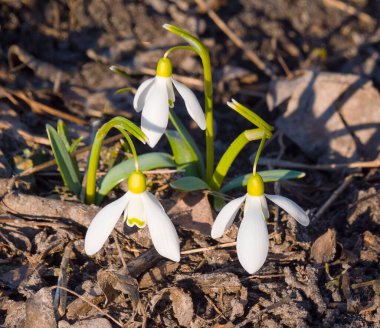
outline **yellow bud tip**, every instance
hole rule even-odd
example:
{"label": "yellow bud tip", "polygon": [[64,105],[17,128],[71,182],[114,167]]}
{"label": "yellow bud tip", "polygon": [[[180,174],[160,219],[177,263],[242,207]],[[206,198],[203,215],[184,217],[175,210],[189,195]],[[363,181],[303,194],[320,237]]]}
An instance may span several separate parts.
{"label": "yellow bud tip", "polygon": [[142,193],[146,191],[146,180],[144,175],[139,171],[135,171],[131,173],[128,178],[128,189],[132,192],[136,194]]}
{"label": "yellow bud tip", "polygon": [[259,174],[255,174],[250,176],[247,183],[247,191],[250,196],[262,196],[264,193],[264,183],[262,178]]}
{"label": "yellow bud tip", "polygon": [[169,58],[161,58],[158,63],[157,66],[157,72],[156,70],[157,76],[166,77],[170,77],[172,74],[172,64]]}

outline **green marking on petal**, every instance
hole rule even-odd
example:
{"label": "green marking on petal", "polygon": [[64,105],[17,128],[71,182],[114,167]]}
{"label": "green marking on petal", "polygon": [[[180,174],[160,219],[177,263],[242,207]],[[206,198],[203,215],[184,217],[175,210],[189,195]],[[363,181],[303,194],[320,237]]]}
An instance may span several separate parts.
{"label": "green marking on petal", "polygon": [[133,227],[133,225],[135,225],[140,228],[143,228],[145,225],[145,221],[141,220],[137,218],[128,218],[127,222],[128,226]]}

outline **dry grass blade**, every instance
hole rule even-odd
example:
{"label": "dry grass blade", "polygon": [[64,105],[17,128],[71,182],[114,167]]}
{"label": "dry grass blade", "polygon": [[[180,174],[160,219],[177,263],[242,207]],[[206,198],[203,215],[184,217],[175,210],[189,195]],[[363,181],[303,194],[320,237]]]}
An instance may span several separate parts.
{"label": "dry grass blade", "polygon": [[210,9],[204,0],[195,0],[195,1],[202,11],[206,11],[209,16],[214,22],[231,40],[237,47],[241,49],[251,62],[261,70],[265,74],[270,77],[272,77],[273,73],[271,69],[252,51],[246,48],[243,42],[224,22],[216,13],[214,10]]}
{"label": "dry grass blade", "polygon": [[70,293],[81,299],[83,301],[88,304],[92,307],[111,320],[120,327],[123,327],[123,323],[117,320],[104,311],[96,305],[92,303],[85,298],[79,294],[73,291],[68,288],[61,286],[56,285],[49,288],[53,289],[57,289],[57,288],[65,290],[65,291]]}

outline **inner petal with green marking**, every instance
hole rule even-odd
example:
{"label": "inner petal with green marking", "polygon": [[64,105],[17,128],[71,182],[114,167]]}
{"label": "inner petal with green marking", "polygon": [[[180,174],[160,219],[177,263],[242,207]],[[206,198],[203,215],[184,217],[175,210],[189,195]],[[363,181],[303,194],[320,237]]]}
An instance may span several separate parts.
{"label": "inner petal with green marking", "polygon": [[143,228],[146,224],[147,223],[143,220],[141,220],[137,218],[128,218],[127,220],[127,224],[128,226],[133,227],[135,225],[139,228]]}

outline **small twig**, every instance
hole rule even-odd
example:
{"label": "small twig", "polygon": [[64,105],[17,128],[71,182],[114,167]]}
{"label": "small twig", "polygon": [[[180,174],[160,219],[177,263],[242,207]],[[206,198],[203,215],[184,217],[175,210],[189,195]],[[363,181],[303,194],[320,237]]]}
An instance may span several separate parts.
{"label": "small twig", "polygon": [[373,26],[375,25],[375,21],[372,17],[365,13],[361,12],[354,7],[344,2],[336,0],[322,0],[325,5],[325,6],[332,7],[339,10],[347,13],[350,15],[356,16],[364,23]]}
{"label": "small twig", "polygon": [[204,296],[206,299],[214,309],[224,320],[229,321],[223,314],[221,310],[217,307],[208,295],[204,295]]}
{"label": "small twig", "polygon": [[268,279],[281,277],[285,277],[285,274],[274,274],[272,275],[252,275],[248,277],[241,279],[241,281],[243,281],[251,279]]}
{"label": "small twig", "polygon": [[337,163],[316,165],[312,165],[288,161],[262,157],[261,156],[259,164],[264,165],[270,165],[284,167],[301,169],[332,170],[340,169],[345,168],[375,168],[380,167],[380,159],[373,160],[373,161],[344,163]]}
{"label": "small twig", "polygon": [[181,254],[183,255],[196,253],[208,251],[218,249],[226,248],[236,246],[236,242],[229,242],[231,243],[226,243],[213,246],[206,247],[193,249],[187,250],[182,251]]}
{"label": "small twig", "polygon": [[243,327],[249,323],[253,321],[252,320],[261,316],[267,312],[271,311],[283,305],[292,301],[292,297],[290,296],[288,296],[279,301],[268,306],[266,308],[259,312],[255,314],[248,313],[247,318],[243,321],[234,327],[238,328]]}
{"label": "small twig", "polygon": [[49,288],[54,289],[56,289],[57,288],[65,290],[65,291],[70,293],[81,299],[81,300],[85,302],[97,310],[105,316],[111,320],[120,327],[123,327],[123,323],[117,320],[111,316],[103,310],[96,305],[91,302],[81,295],[65,287],[56,285]]}
{"label": "small twig", "polygon": [[71,227],[68,225],[63,223],[53,222],[41,222],[29,220],[25,220],[17,218],[0,218],[0,223],[21,228],[22,227],[31,227],[35,228],[42,227],[50,227],[54,229],[68,229]]}
{"label": "small twig", "polygon": [[[66,287],[68,282],[67,267],[69,263],[70,258],[70,254],[73,248],[73,244],[74,243],[70,242],[66,245],[64,252],[61,263],[60,267],[60,271],[57,283],[57,285],[62,287]],[[63,316],[66,310],[67,298],[67,292],[63,290],[61,292],[61,290],[57,288],[56,291],[54,299],[54,307],[58,313],[61,317]]]}
{"label": "small twig", "polygon": [[216,13],[214,10],[210,9],[204,0],[194,0],[202,11],[206,11],[209,16],[214,22],[230,39],[238,48],[240,48],[250,61],[255,65],[265,74],[270,77],[272,77],[273,73],[271,69],[251,50],[247,49],[243,42],[226,24]]}
{"label": "small twig", "polygon": [[353,178],[358,175],[351,175],[347,177],[346,177],[342,185],[333,192],[333,193],[328,199],[321,207],[316,214],[315,214],[313,219],[316,220],[320,218],[327,210],[331,205],[343,192],[351,183],[353,179]]}
{"label": "small twig", "polygon": [[21,99],[29,105],[32,110],[33,111],[37,113],[46,113],[51,115],[55,117],[59,117],[68,121],[81,125],[86,125],[87,121],[84,120],[73,115],[66,113],[63,112],[52,107],[31,99],[22,93],[18,91],[15,91],[12,93]]}
{"label": "small twig", "polygon": [[123,255],[118,239],[117,234],[118,233],[114,231],[113,234],[113,238],[115,242],[116,247],[118,251],[119,257],[122,263],[125,273],[126,274],[128,274],[128,268],[124,258]]}

